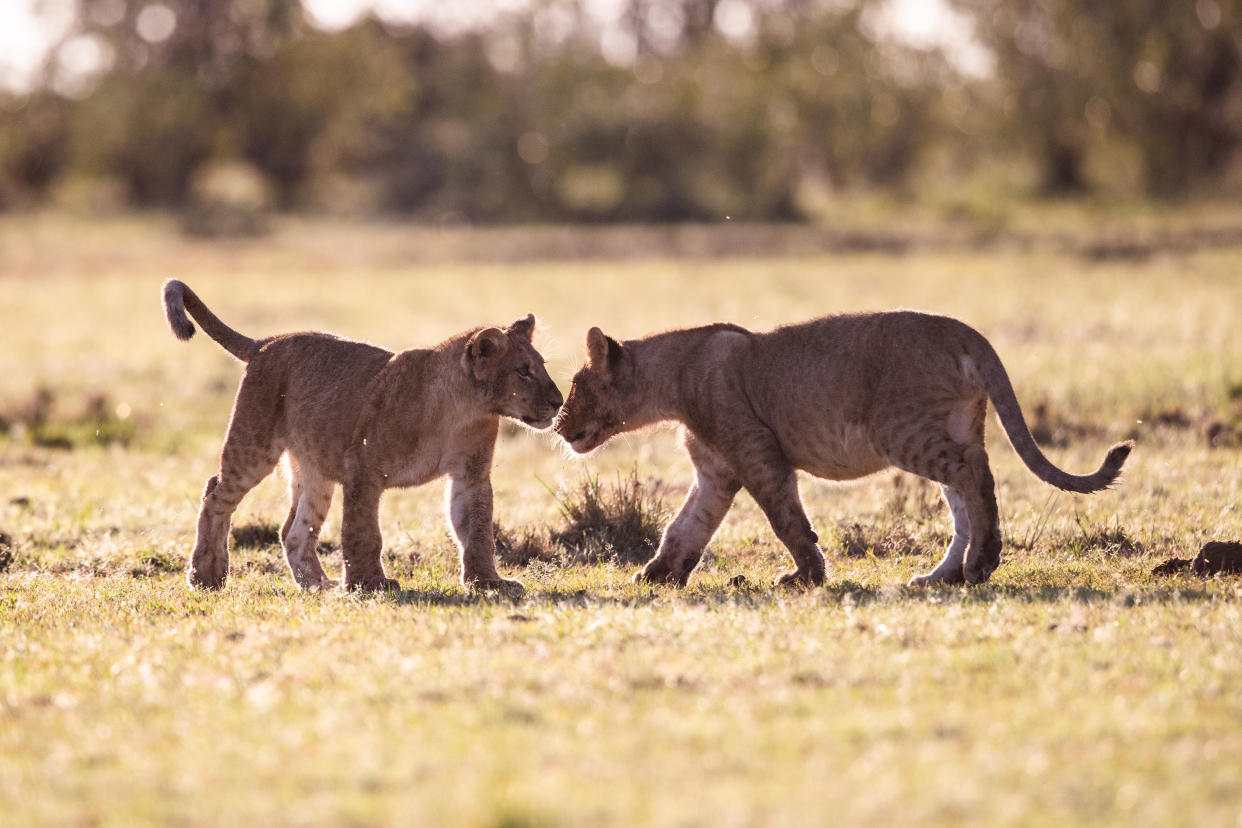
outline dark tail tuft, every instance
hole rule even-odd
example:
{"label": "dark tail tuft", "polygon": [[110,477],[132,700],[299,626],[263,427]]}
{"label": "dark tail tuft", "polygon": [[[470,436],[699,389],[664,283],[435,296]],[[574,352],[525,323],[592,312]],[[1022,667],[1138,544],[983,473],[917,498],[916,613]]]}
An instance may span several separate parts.
{"label": "dark tail tuft", "polygon": [[171,331],[181,341],[189,340],[194,334],[196,329],[186,313],[184,294],[187,288],[183,282],[175,279],[168,279],[163,285],[163,303],[167,320]]}
{"label": "dark tail tuft", "polygon": [[1120,474],[1123,466],[1135,445],[1134,440],[1129,440],[1111,446],[1102,465],[1111,478],[1109,484],[1115,481]]}

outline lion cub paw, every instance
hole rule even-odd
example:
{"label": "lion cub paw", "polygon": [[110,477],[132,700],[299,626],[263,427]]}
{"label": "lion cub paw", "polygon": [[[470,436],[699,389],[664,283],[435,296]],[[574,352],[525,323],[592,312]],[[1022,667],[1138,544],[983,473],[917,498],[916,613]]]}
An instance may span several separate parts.
{"label": "lion cub paw", "polygon": [[192,561],[186,572],[187,582],[191,587],[212,590],[218,590],[224,587],[228,572],[228,558],[210,557]]}
{"label": "lion cub paw", "polygon": [[993,569],[983,565],[973,566],[968,562],[963,568],[964,581],[968,584],[973,586],[987,582],[990,579]]}
{"label": "lion cub paw", "polygon": [[377,575],[368,578],[346,583],[346,589],[350,591],[373,592],[400,591],[400,585],[398,581],[381,575]]}
{"label": "lion cub paw", "polygon": [[687,582],[689,574],[681,575],[666,567],[661,566],[653,567],[648,565],[634,575],[632,581],[637,584],[666,585],[684,587]]}
{"label": "lion cub paw", "polygon": [[912,587],[923,587],[936,584],[953,585],[961,584],[964,580],[959,569],[956,573],[950,571],[946,572],[938,570],[933,570],[932,572],[913,577],[908,581],[907,586]]}

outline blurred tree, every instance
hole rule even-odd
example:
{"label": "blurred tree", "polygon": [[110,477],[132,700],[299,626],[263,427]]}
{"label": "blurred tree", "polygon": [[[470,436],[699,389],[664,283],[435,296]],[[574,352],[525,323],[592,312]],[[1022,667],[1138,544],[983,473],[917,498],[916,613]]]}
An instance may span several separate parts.
{"label": "blurred tree", "polygon": [[289,209],[307,205],[388,210],[435,220],[649,221],[799,218],[810,181],[820,193],[877,188],[905,194],[935,151],[950,148],[960,167],[981,156],[1013,159],[1015,147],[1036,161],[1044,193],[1076,193],[1091,186],[1103,149],[1123,146],[1150,193],[1174,196],[1223,177],[1242,139],[1241,0],[1125,0],[1099,5],[1066,0],[950,0],[974,19],[978,36],[996,57],[994,77],[963,77],[937,51],[917,49],[881,36],[885,0],[624,0],[605,31],[586,0],[538,0],[497,15],[486,29],[450,37],[369,17],[342,31],[319,31],[309,24],[299,0],[77,0],[78,22],[50,64],[69,66],[70,52],[96,55],[95,66],[72,82],[52,72],[41,88],[4,103],[0,134],[0,204],[18,204],[70,173],[119,180],[135,204],[181,206],[192,200],[196,182],[218,167],[231,168]]}
{"label": "blurred tree", "polygon": [[385,124],[410,110],[416,84],[405,66],[400,44],[386,34],[377,21],[371,20],[335,35],[315,32],[279,45],[266,60],[252,62],[237,81],[231,113],[244,155],[274,181],[281,204],[293,207],[311,172],[349,167],[350,162],[371,156]]}
{"label": "blurred tree", "polygon": [[1242,15],[1238,0],[1198,0],[1170,3],[1163,0],[1119,0],[1107,3],[1085,3],[1074,0],[952,0],[955,6],[972,14],[979,39],[996,55],[997,78],[1004,92],[997,108],[1012,134],[1030,145],[1042,170],[1042,189],[1053,194],[1085,190],[1084,162],[1095,135],[1106,132],[1138,149],[1148,192],[1164,196],[1184,194],[1197,184],[1213,180],[1231,163],[1242,136]]}
{"label": "blurred tree", "polygon": [[44,192],[69,164],[71,155],[70,145],[72,106],[70,102],[46,90],[40,90],[22,99],[0,99],[0,112],[5,113],[4,128],[0,129],[0,208],[21,203],[27,194]]}
{"label": "blurred tree", "polygon": [[[233,152],[252,136],[240,134],[239,119],[246,115],[241,105],[245,85],[281,48],[309,31],[299,0],[106,0],[78,0],[79,35],[106,43],[114,64],[80,108],[79,130],[80,153],[87,166],[97,172],[111,172],[122,178],[135,204],[180,204],[185,200],[193,173],[215,154]],[[266,148],[249,144],[244,150],[263,156]]]}

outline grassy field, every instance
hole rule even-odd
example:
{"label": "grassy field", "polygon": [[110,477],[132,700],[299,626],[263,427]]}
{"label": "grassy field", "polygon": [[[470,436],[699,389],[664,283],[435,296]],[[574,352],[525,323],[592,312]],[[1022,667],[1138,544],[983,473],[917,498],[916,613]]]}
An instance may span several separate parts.
{"label": "grassy field", "polygon": [[[1241,540],[1242,247],[1174,245],[1093,255],[1088,244],[934,245],[890,252],[732,252],[727,238],[695,255],[620,255],[665,235],[635,230],[595,239],[608,257],[574,257],[596,248],[564,230],[444,231],[289,220],[263,240],[187,241],[169,221],[142,217],[99,221],[38,215],[0,219],[0,562],[0,810],[5,824],[803,825],[896,823],[1242,825],[1242,578],[1149,575],[1165,557],[1191,557],[1206,539]],[[593,323],[619,338],[720,319],[762,328],[830,312],[907,306],[956,314],[991,337],[1053,459],[1072,472],[1093,469],[1110,443],[1132,436],[1138,444],[1120,486],[1094,497],[1057,494],[1026,472],[993,424],[990,445],[1007,544],[1001,567],[984,587],[913,590],[902,585],[937,562],[951,524],[932,487],[889,472],[847,486],[804,480],[803,497],[829,557],[828,584],[813,591],[777,591],[767,584],[789,562],[753,503],[743,494],[685,591],[632,586],[632,566],[541,561],[503,571],[529,588],[520,602],[470,594],[460,587],[439,485],[388,494],[382,506],[386,566],[404,587],[394,595],[299,594],[273,544],[234,549],[229,586],[218,595],[189,591],[182,576],[203,481],[212,473],[240,366],[203,336],[180,344],[167,332],[157,297],[162,279],[185,279],[224,319],[250,335],[318,328],[396,348],[431,344],[465,327],[537,313],[551,373],[565,388]],[[623,485],[631,472],[673,511],[692,474],[669,429],[634,434],[584,461],[568,461],[551,437],[508,427],[496,452],[497,522],[514,533],[556,529],[586,476]],[[275,475],[243,501],[234,525],[262,526],[284,518],[286,484]],[[333,542],[339,526],[339,495],[324,535]]]}

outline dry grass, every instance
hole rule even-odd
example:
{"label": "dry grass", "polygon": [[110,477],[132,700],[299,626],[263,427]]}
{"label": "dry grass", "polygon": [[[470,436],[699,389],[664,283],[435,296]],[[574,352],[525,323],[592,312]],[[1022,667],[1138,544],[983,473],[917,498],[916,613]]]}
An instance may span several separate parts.
{"label": "dry grass", "polygon": [[[1242,754],[1242,585],[1236,576],[1151,575],[1156,562],[1193,555],[1208,539],[1242,539],[1242,457],[1235,442],[1206,435],[1212,421],[1235,429],[1242,368],[1240,250],[1175,250],[1124,262],[1040,249],[941,250],[917,254],[455,263],[450,256],[416,258],[400,229],[282,223],[270,239],[219,244],[187,240],[156,219],[95,223],[39,216],[0,220],[0,303],[7,315],[0,355],[0,494],[0,811],[11,824],[659,824],[950,823],[1235,824],[1242,816],[1242,792],[1230,757]],[[1069,470],[1093,469],[1111,441],[1134,435],[1139,443],[1120,485],[1093,498],[1053,494],[1026,471],[995,430],[989,442],[1008,545],[992,582],[980,588],[913,590],[901,585],[937,561],[951,524],[935,488],[893,473],[845,486],[803,480],[803,498],[830,558],[825,589],[784,592],[766,586],[789,563],[754,503],[742,494],[685,591],[631,585],[631,573],[692,477],[669,429],[638,433],[580,463],[569,463],[547,437],[506,428],[496,452],[496,519],[527,596],[517,603],[462,590],[439,486],[389,493],[382,506],[386,566],[405,588],[392,596],[302,595],[295,590],[272,534],[288,509],[285,481],[268,479],[241,505],[231,581],[219,595],[188,591],[181,576],[204,479],[212,473],[239,367],[209,341],[173,342],[158,311],[158,286],[169,274],[188,280],[224,318],[250,334],[319,327],[393,346],[433,343],[466,326],[537,312],[553,377],[568,379],[591,323],[619,336],[725,318],[761,328],[830,311],[906,306],[953,312],[992,338],[1029,410],[1042,401],[1051,457]],[[65,449],[40,444],[25,415],[43,387],[56,399],[44,422],[69,432]],[[125,441],[81,438],[92,399],[134,430]],[[330,545],[339,525],[339,503],[324,530]]]}

